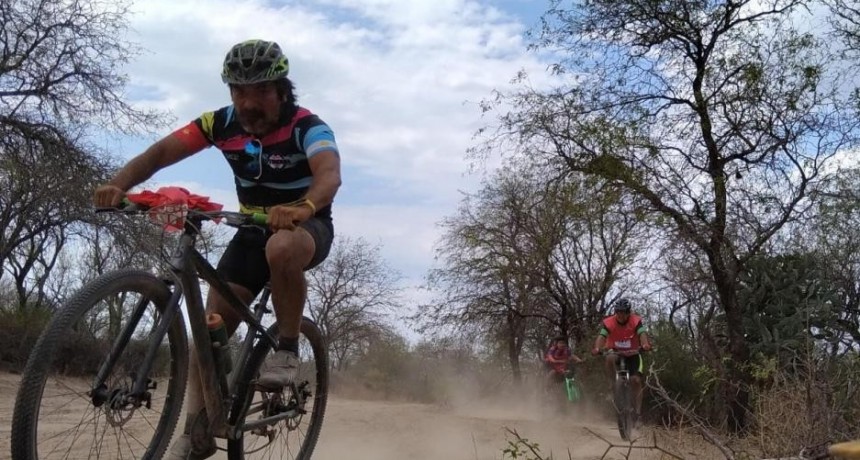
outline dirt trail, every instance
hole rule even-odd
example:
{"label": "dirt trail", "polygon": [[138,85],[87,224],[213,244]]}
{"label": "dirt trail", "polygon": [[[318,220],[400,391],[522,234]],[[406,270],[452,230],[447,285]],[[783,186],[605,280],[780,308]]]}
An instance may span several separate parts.
{"label": "dirt trail", "polygon": [[[502,459],[502,451],[507,445],[505,427],[515,429],[524,437],[539,443],[543,454],[553,453],[556,459],[568,458],[568,448],[573,459],[600,458],[607,444],[585,431],[586,427],[615,442],[620,442],[612,424],[607,421],[578,419],[575,415],[563,417],[548,417],[532,404],[521,404],[520,408],[501,406],[474,405],[470,407],[459,404],[450,409],[430,405],[356,400],[331,397],[326,418],[314,460],[341,460],[461,459],[466,460]],[[19,376],[0,372],[0,459],[8,459],[10,455],[10,429],[12,412]],[[226,454],[214,457],[226,460]],[[623,458],[618,455],[606,458]],[[635,455],[630,458],[644,458]]]}
{"label": "dirt trail", "polygon": [[[434,459],[501,459],[501,450],[507,445],[504,427],[515,429],[524,437],[539,442],[542,452],[565,453],[555,458],[567,458],[566,452],[569,446],[574,458],[592,458],[603,453],[606,445],[595,438],[585,435],[582,424],[570,419],[541,420],[533,414],[502,408],[470,408],[457,411],[426,405],[378,402],[335,400],[331,404],[330,416],[325,425],[318,449],[318,459],[334,459],[351,458],[357,460]],[[613,436],[611,424],[592,425],[592,429]]]}

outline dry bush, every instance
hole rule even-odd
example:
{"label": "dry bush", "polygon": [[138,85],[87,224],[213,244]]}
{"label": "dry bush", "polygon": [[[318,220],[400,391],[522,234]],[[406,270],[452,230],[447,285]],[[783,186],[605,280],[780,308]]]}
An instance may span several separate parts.
{"label": "dry bush", "polygon": [[[772,384],[755,392],[755,401],[753,409],[755,422],[755,434],[749,440],[763,456],[772,457],[795,454],[802,449],[829,442],[856,438],[860,433],[857,425],[860,420],[860,403],[857,396],[858,375],[849,376],[844,372],[851,369],[830,369],[832,373],[806,374],[800,375],[783,372],[776,375]],[[846,378],[854,384],[843,385]]]}
{"label": "dry bush", "polygon": [[0,308],[0,365],[12,372],[20,372],[23,368],[36,341],[50,318],[51,312],[45,309],[37,308],[22,310]]}

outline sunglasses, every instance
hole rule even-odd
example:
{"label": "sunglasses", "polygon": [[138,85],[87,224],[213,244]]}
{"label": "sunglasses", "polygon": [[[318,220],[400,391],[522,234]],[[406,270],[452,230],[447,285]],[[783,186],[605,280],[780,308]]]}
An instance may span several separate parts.
{"label": "sunglasses", "polygon": [[[248,141],[245,145],[245,153],[251,157],[251,160],[245,165],[245,169],[249,174],[253,175],[255,180],[258,179],[262,176],[262,145],[260,141],[256,139]],[[256,161],[254,161],[254,157],[256,157]]]}

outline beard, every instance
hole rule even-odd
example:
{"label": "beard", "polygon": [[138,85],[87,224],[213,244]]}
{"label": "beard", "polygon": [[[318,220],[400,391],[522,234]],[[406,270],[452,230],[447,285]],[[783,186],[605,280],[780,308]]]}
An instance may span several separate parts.
{"label": "beard", "polygon": [[271,132],[277,124],[277,117],[267,117],[266,113],[260,110],[251,109],[246,111],[237,112],[237,117],[240,124],[245,131],[251,134],[260,136]]}

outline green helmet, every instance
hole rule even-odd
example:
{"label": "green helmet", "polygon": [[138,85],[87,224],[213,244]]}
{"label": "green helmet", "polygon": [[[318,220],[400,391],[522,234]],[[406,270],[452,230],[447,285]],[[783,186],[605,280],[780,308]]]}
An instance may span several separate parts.
{"label": "green helmet", "polygon": [[287,76],[289,69],[288,60],[277,43],[268,41],[254,39],[245,41],[233,46],[225,57],[222,73],[222,82],[230,84],[251,84],[261,82],[278,80]]}

